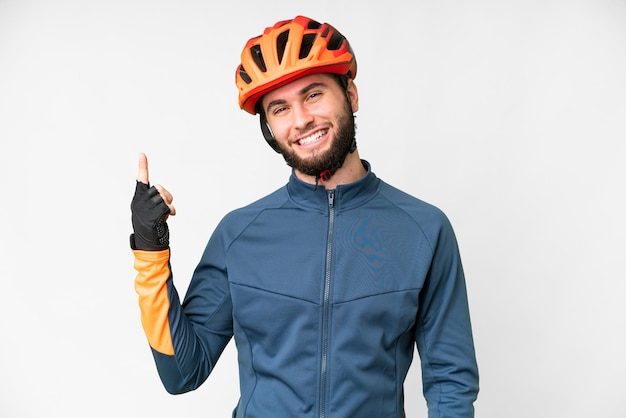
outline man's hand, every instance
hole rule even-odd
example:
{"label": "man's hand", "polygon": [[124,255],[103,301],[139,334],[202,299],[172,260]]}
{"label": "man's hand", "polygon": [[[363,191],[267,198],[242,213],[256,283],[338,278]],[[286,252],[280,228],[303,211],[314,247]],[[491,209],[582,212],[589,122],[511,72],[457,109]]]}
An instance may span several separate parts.
{"label": "man's hand", "polygon": [[173,198],[171,194],[161,186],[157,185],[150,187],[149,183],[148,164],[146,155],[142,153],[139,158],[139,169],[136,186],[135,194],[131,203],[132,221],[134,232],[130,237],[130,242],[131,248],[141,250],[150,250],[155,251],[167,249],[169,246],[169,230],[166,221],[169,215],[176,215],[176,210],[172,204]]}

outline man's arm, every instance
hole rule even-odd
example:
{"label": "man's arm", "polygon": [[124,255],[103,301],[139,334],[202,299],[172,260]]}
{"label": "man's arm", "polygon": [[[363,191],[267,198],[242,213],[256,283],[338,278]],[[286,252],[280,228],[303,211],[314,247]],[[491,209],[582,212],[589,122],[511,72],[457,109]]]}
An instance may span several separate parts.
{"label": "man's arm", "polygon": [[[130,242],[135,258],[134,266],[138,273],[135,280],[135,288],[139,298],[142,325],[152,351],[160,377],[167,391],[173,394],[195,390],[207,378],[232,335],[231,327],[220,322],[221,329],[217,332],[206,331],[212,315],[219,317],[229,316],[229,309],[224,300],[229,301],[229,295],[224,292],[226,280],[222,269],[207,269],[205,274],[220,278],[212,283],[214,288],[194,285],[187,296],[201,302],[188,311],[181,306],[180,299],[174,284],[170,262],[169,231],[166,221],[169,215],[175,215],[172,195],[161,186],[149,187],[147,157],[141,154],[135,195],[131,204],[133,231]],[[207,282],[200,275],[195,282],[200,283]],[[198,293],[201,297],[194,297],[194,293]]]}
{"label": "man's arm", "polygon": [[445,218],[435,243],[434,253],[426,284],[420,296],[420,312],[417,326],[416,341],[422,364],[422,379],[430,417],[445,418],[474,418],[474,405],[478,392],[478,370],[475,355],[465,281],[456,239],[449,221]]}

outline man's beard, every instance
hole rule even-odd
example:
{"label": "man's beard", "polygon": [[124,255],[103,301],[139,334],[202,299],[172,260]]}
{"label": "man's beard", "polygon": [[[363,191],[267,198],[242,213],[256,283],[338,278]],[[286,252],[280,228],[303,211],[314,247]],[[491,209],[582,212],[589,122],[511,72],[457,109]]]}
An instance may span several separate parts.
{"label": "man's beard", "polygon": [[277,143],[287,164],[305,175],[316,176],[326,170],[334,171],[342,165],[348,153],[353,151],[353,144],[355,141],[355,126],[354,117],[348,105],[337,119],[337,130],[331,148],[321,154],[312,156],[305,159],[300,157],[291,149]]}

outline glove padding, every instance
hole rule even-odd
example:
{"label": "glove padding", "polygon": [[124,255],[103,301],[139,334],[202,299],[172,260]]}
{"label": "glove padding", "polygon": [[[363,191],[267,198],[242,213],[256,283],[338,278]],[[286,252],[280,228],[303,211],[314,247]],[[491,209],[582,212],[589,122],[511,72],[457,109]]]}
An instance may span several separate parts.
{"label": "glove padding", "polygon": [[145,183],[137,181],[135,193],[131,203],[132,221],[134,232],[130,237],[130,245],[132,249],[153,251],[166,250],[169,246],[169,231],[166,220],[171,211],[164,201],[155,187]]}

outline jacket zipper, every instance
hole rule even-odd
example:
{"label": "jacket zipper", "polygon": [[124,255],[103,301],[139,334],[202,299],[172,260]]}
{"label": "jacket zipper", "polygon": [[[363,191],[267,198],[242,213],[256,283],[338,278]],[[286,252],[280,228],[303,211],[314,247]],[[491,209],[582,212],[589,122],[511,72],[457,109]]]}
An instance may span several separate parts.
{"label": "jacket zipper", "polygon": [[330,308],[331,263],[335,210],[334,204],[335,194],[334,190],[328,190],[329,217],[326,252],[324,287],[322,313],[322,344],[321,355],[320,378],[320,393],[319,418],[326,418],[326,399],[328,372],[328,358],[329,336]]}

